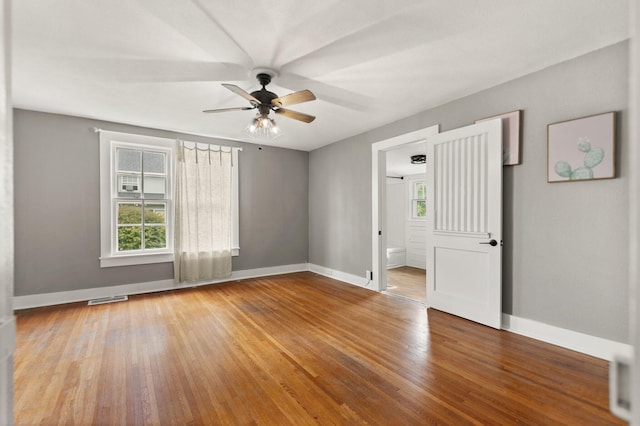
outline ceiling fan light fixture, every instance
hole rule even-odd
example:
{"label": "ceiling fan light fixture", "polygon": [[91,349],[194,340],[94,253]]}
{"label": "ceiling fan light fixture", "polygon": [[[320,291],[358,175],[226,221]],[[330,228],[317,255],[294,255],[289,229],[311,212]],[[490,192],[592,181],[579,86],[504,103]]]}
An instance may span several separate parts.
{"label": "ceiling fan light fixture", "polygon": [[280,130],[276,123],[274,119],[270,118],[268,115],[258,113],[248,126],[247,125],[246,131],[250,137],[257,139],[267,140],[271,140],[280,135]]}
{"label": "ceiling fan light fixture", "polygon": [[422,154],[417,154],[419,155],[413,155],[410,157],[411,161],[411,164],[425,164],[426,162],[426,155]]}

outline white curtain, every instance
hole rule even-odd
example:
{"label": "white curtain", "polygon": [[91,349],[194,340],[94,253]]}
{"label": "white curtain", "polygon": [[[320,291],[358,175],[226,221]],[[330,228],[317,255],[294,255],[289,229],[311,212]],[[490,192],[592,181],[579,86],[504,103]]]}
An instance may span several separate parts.
{"label": "white curtain", "polygon": [[231,276],[231,187],[232,153],[215,146],[178,141],[177,148],[176,187],[176,204],[174,244],[174,269],[176,282],[191,282]]}

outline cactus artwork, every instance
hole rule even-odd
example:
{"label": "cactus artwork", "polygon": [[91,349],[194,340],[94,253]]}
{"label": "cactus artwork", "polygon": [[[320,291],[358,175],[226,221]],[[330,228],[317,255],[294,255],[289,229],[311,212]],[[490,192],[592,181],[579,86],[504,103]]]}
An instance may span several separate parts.
{"label": "cactus artwork", "polygon": [[577,148],[579,151],[584,153],[584,161],[582,166],[572,169],[572,167],[567,161],[561,160],[557,161],[554,168],[556,175],[563,177],[571,179],[569,180],[590,179],[594,178],[593,168],[600,164],[603,160],[605,156],[604,150],[599,147],[592,147],[591,141],[586,137],[579,137],[577,143]]}
{"label": "cactus artwork", "polygon": [[547,132],[547,182],[578,182],[599,179],[615,178],[615,142],[616,136],[615,111],[551,124],[549,124]]}

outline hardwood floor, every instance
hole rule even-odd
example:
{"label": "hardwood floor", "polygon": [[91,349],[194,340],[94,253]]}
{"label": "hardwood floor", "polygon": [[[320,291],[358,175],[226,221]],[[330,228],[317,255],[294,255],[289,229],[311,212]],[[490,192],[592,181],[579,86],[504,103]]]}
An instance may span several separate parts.
{"label": "hardwood floor", "polygon": [[15,355],[15,424],[20,425],[48,424],[104,425],[179,424],[440,424],[451,425],[474,424],[590,425],[625,424],[608,412],[607,382],[608,366],[604,361],[506,332],[494,330],[406,301],[306,272],[132,297],[126,302],[92,306],[80,303],[17,312],[17,349]]}
{"label": "hardwood floor", "polygon": [[426,303],[426,270],[417,268],[405,266],[387,270],[387,291],[391,293],[405,297],[424,303]]}

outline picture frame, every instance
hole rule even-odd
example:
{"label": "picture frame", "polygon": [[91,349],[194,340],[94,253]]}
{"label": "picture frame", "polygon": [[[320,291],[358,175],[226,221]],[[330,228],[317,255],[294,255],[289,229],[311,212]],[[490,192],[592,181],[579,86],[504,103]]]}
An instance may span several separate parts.
{"label": "picture frame", "polygon": [[615,130],[616,112],[608,112],[551,124],[547,125],[547,178],[549,183],[605,179],[615,178],[615,146],[616,134]]}
{"label": "picture frame", "polygon": [[521,125],[522,109],[485,118],[477,120],[474,122],[478,123],[498,118],[502,118],[502,134],[503,156],[503,165],[517,165],[521,164],[520,150],[521,142]]}

